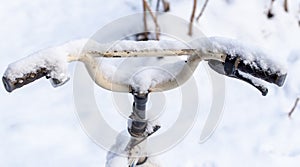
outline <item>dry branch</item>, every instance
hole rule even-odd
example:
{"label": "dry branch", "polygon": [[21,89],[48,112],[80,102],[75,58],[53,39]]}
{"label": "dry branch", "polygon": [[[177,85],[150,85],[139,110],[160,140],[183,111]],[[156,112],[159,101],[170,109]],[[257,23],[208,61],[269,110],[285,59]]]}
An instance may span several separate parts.
{"label": "dry branch", "polygon": [[[159,25],[157,21],[157,17],[155,16],[146,0],[143,0],[144,14],[144,25],[147,25],[146,19],[147,15],[147,10],[148,10],[152,18],[155,25],[156,39],[159,40],[159,37],[160,29]],[[145,31],[146,34],[148,31]]]}
{"label": "dry branch", "polygon": [[168,1],[164,0],[162,0],[163,5],[164,9],[164,12],[168,12],[170,9],[170,3]]}
{"label": "dry branch", "polygon": [[148,37],[148,33],[147,20],[146,5],[147,2],[145,0],[141,0],[143,1],[143,14],[144,28],[144,35],[146,39]]}
{"label": "dry branch", "polygon": [[275,1],[276,0],[271,0],[270,6],[268,12],[267,13],[267,17],[270,19],[274,17],[274,14],[272,13],[273,5]]}
{"label": "dry branch", "polygon": [[170,9],[170,3],[168,1],[164,0],[157,0],[156,9],[156,11],[159,11],[160,2],[162,2],[163,6],[163,10],[164,12],[168,12]]}
{"label": "dry branch", "polygon": [[286,0],[284,0],[284,9],[287,13],[288,11],[288,1]]}
{"label": "dry branch", "polygon": [[290,119],[297,106],[300,99],[299,97],[298,97],[295,102],[293,107],[288,114],[289,118],[290,116]]}
{"label": "dry branch", "polygon": [[298,25],[300,28],[300,2],[298,5]]}
{"label": "dry branch", "polygon": [[156,11],[159,11],[160,0],[157,0],[156,9]]}
{"label": "dry branch", "polygon": [[188,35],[192,36],[192,31],[193,25],[195,14],[197,4],[197,0],[194,0],[192,12],[190,19],[189,30]]}
{"label": "dry branch", "polygon": [[206,0],[199,14],[196,19],[198,22],[200,18],[203,14],[205,10],[209,0]]}

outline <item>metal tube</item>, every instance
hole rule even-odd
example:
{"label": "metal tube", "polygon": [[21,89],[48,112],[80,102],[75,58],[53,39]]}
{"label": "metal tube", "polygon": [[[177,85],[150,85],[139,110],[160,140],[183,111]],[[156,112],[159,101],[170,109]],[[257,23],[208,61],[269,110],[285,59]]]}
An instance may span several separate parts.
{"label": "metal tube", "polygon": [[[130,117],[131,121],[128,125],[128,131],[132,137],[127,147],[130,156],[129,159],[133,159],[133,165],[140,165],[146,162],[148,157],[144,156],[139,157],[139,153],[135,152],[134,149],[137,145],[136,143],[142,144],[139,142],[142,141],[147,137],[146,127],[147,129],[146,112],[146,105],[148,98],[148,93],[144,94],[134,93],[134,99],[132,111],[133,109],[133,111]],[[141,148],[140,153],[144,151],[143,146],[139,147]]]}
{"label": "metal tube", "polygon": [[145,133],[147,125],[146,116],[146,105],[148,98],[147,99],[148,94],[134,94],[134,101],[132,109],[133,111],[130,117],[131,121],[131,125],[128,128],[130,135],[134,137],[139,138],[145,137]]}

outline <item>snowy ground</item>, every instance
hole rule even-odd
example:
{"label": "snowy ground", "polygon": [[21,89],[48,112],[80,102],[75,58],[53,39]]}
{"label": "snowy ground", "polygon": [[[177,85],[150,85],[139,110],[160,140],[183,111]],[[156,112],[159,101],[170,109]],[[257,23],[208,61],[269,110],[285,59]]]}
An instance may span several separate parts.
{"label": "snowy ground", "polygon": [[[269,96],[262,97],[258,91],[248,85],[232,79],[227,79],[226,86],[226,101],[223,118],[213,136],[205,143],[199,145],[200,132],[209,110],[211,89],[207,74],[203,67],[198,67],[195,75],[201,79],[199,90],[199,105],[201,109],[198,115],[198,120],[191,131],[182,142],[170,150],[157,157],[163,166],[209,167],[246,166],[297,166],[300,160],[300,107],[297,108],[291,120],[287,115],[297,97],[300,96],[300,80],[297,73],[300,69],[300,28],[297,22],[297,13],[299,9],[299,0],[289,0],[291,13],[287,14],[282,9],[282,0],[276,1],[274,8],[275,17],[271,20],[266,19],[265,13],[269,4],[268,0],[259,1],[211,0],[200,22],[199,27],[208,36],[220,36],[232,38],[257,45],[269,51],[277,59],[288,66],[288,77],[286,83],[282,89],[270,84]],[[74,111],[72,81],[54,90],[46,79],[42,79],[30,85],[9,94],[4,89],[0,89],[0,166],[79,166],[104,166],[106,157],[106,151],[99,147],[90,140],[81,128],[80,123]],[[132,0],[120,1],[115,0],[109,1],[94,0],[89,2],[79,1],[48,1],[34,0],[29,3],[21,0],[3,1],[0,7],[0,36],[2,40],[0,44],[0,72],[4,72],[8,64],[43,48],[60,44],[67,41],[91,36],[100,28],[114,19],[141,11],[141,3]],[[122,119],[111,105],[111,96],[110,92],[97,88],[96,97],[109,101],[101,101],[99,105],[108,109],[103,113],[105,118],[111,121],[114,128],[120,130],[125,129],[126,120]],[[171,12],[176,15],[189,20],[192,4],[192,0],[173,0],[171,4]],[[176,109],[175,105],[165,112],[161,122],[163,127],[173,122],[176,118],[171,111]],[[167,95],[178,97],[177,89]]]}

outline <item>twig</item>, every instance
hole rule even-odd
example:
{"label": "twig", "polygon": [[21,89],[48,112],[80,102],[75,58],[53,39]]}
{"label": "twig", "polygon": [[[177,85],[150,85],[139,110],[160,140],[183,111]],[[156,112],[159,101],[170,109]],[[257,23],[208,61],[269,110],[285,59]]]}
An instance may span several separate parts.
{"label": "twig", "polygon": [[201,10],[201,11],[197,17],[196,20],[199,22],[200,17],[202,16],[205,10],[209,0],[206,0]]}
{"label": "twig", "polygon": [[162,1],[163,6],[163,10],[164,12],[168,12],[170,9],[170,3],[168,1],[164,0],[157,0],[156,9],[156,11],[159,11],[160,2]]}
{"label": "twig", "polygon": [[168,1],[164,0],[162,0],[163,5],[164,9],[164,12],[168,12],[170,9],[170,3]]}
{"label": "twig", "polygon": [[197,4],[197,0],[194,0],[192,12],[190,19],[189,30],[188,35],[192,36],[192,31],[193,25],[195,14]]}
{"label": "twig", "polygon": [[293,107],[289,113],[288,114],[288,115],[291,119],[291,116],[295,110],[295,109],[297,106],[300,99],[299,97],[298,97],[295,102]]}
{"label": "twig", "polygon": [[288,1],[286,0],[284,0],[284,9],[287,13],[288,11]]}
{"label": "twig", "polygon": [[143,14],[144,28],[144,35],[147,40],[148,35],[148,31],[147,20],[146,5],[147,2],[145,0],[141,0],[143,1]]}
{"label": "twig", "polygon": [[159,40],[159,33],[160,31],[159,24],[158,24],[156,16],[154,15],[149,5],[146,1],[147,0],[143,0],[143,5],[146,10],[145,9],[144,12],[144,21],[146,16],[146,11],[147,9],[148,10],[153,20],[155,25],[156,39]]}
{"label": "twig", "polygon": [[298,24],[300,28],[300,2],[298,5]]}
{"label": "twig", "polygon": [[156,9],[156,15],[155,15],[157,19],[158,16],[160,3],[160,0],[157,0]]}
{"label": "twig", "polygon": [[276,0],[271,0],[270,6],[268,12],[267,11],[267,16],[270,20],[273,16],[274,18],[274,14],[272,13],[273,5],[275,1]]}
{"label": "twig", "polygon": [[157,0],[156,9],[156,11],[159,11],[160,0]]}

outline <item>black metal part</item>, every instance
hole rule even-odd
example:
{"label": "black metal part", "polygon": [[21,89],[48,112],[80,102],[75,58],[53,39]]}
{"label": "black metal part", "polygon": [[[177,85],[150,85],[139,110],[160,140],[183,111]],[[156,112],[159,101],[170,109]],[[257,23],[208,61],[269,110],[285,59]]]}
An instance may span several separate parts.
{"label": "black metal part", "polygon": [[235,66],[234,66],[237,59],[237,57],[234,57],[232,58],[228,56],[227,55],[224,63],[224,70],[225,74],[229,76],[234,76],[235,74],[235,70],[236,72]]}
{"label": "black metal part", "polygon": [[235,56],[227,55],[225,60],[224,69],[226,73],[231,73],[234,71],[239,70],[243,72],[251,75],[254,77],[259,78],[270,83],[273,83],[279,86],[283,86],[284,83],[286,78],[287,74],[281,74],[280,70],[276,71],[272,70],[270,67],[266,69],[263,69],[258,61],[245,61],[239,56]]}
{"label": "black metal part", "polygon": [[[240,74],[239,70],[240,70],[255,77],[256,77],[266,80],[264,81],[269,81],[266,76],[264,78],[260,77],[263,76],[261,75],[255,74],[255,72],[260,72],[261,74],[261,70],[263,73],[263,69],[254,71],[256,70],[251,71],[251,72],[247,70],[243,70],[243,68],[238,68],[241,67],[245,67],[247,66],[247,68],[252,69],[251,66],[249,66],[245,64],[244,63],[239,57],[232,57],[227,55],[225,60],[224,67],[224,71],[226,75],[231,77],[239,79],[246,82],[250,84],[256,88],[261,92],[263,96],[266,96],[268,92],[268,89],[264,86],[260,84],[254,83],[252,79],[247,78]],[[239,65],[242,64],[242,66]],[[259,66],[258,68],[260,68]],[[259,77],[257,76],[261,76]]]}
{"label": "black metal part", "polygon": [[143,120],[145,117],[145,113],[144,113],[146,109],[146,104],[148,100],[148,96],[147,98],[148,94],[146,93],[144,94],[134,94],[134,102],[135,106],[134,108],[137,112],[138,110],[139,115],[140,113],[142,118],[143,116]]}
{"label": "black metal part", "polygon": [[255,77],[259,78],[268,82],[273,83],[279,86],[283,86],[285,79],[287,75],[288,74],[282,74],[278,71],[279,72],[272,72],[271,69],[263,70],[261,67],[257,66],[256,66],[253,64],[257,62],[252,62],[248,64],[245,64],[244,61],[241,61],[238,65],[237,67],[239,70],[249,74]]}
{"label": "black metal part", "polygon": [[157,131],[162,127],[158,125],[155,125],[154,129],[153,127],[153,132],[149,133],[147,133],[145,137],[144,137],[140,140],[135,140],[132,144],[131,146],[134,147],[139,144],[141,143],[146,139]]}
{"label": "black metal part", "polygon": [[287,74],[283,74],[279,71],[280,69],[276,71],[272,70],[270,67],[266,69],[261,67],[261,65],[257,60],[255,61],[246,61],[240,56],[236,55],[232,56],[228,53],[226,56],[225,62],[223,62],[215,60],[209,60],[208,63],[211,68],[217,72],[224,75],[242,80],[250,84],[259,90],[262,94],[264,96],[268,93],[268,89],[263,85],[256,83],[253,82],[254,79],[251,79],[242,75],[241,72],[248,74],[256,78],[258,78],[270,83],[273,83],[279,86],[283,86],[284,83],[286,78]]}
{"label": "black metal part", "polygon": [[64,84],[68,81],[69,81],[69,78],[68,78],[65,80],[61,80],[54,78],[50,78],[51,85],[54,87],[58,87]]}
{"label": "black metal part", "polygon": [[148,94],[134,94],[134,100],[132,109],[133,111],[130,117],[132,121],[131,123],[131,127],[128,128],[128,130],[131,136],[138,137],[143,137],[145,134],[146,129],[147,125],[146,116],[145,114],[146,110],[146,105],[148,98],[147,99]]}
{"label": "black metal part", "polygon": [[147,162],[148,158],[149,157],[146,157],[142,158],[142,159],[138,161],[136,165],[142,165]]}
{"label": "black metal part", "polygon": [[[132,140],[133,143],[130,144],[131,149],[137,145],[136,143],[140,143],[145,140],[148,136],[147,132],[146,131],[147,126],[146,113],[146,104],[148,100],[148,93],[142,94],[137,93],[133,93],[134,97],[134,100],[132,109],[133,111],[131,115],[130,116],[131,122],[128,126],[128,131],[131,136],[134,137]],[[140,165],[145,164],[148,158],[147,156],[143,157],[139,157],[138,161],[136,165]]]}
{"label": "black metal part", "polygon": [[239,71],[236,71],[235,75],[234,77],[241,80],[246,82],[250,84],[256,88],[261,92],[263,96],[266,96],[268,92],[268,88],[267,88],[263,85],[256,83],[252,82],[254,81],[250,79],[245,77],[242,75],[241,75]]}
{"label": "black metal part", "polygon": [[224,63],[220,61],[216,60],[210,60],[209,59],[208,64],[210,67],[211,68],[218,73],[224,75],[226,75],[224,69]]}
{"label": "black metal part", "polygon": [[268,92],[268,90],[264,85],[258,84],[253,82],[253,79],[251,79],[247,78],[240,74],[239,70],[236,70],[235,66],[234,65],[237,59],[235,57],[234,59],[228,60],[224,63],[216,60],[210,60],[208,63],[211,68],[217,72],[223,75],[224,75],[241,80],[246,82],[253,86],[261,92],[263,96],[266,96]]}

